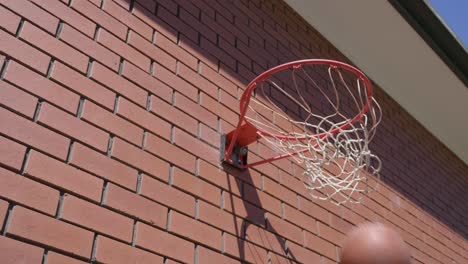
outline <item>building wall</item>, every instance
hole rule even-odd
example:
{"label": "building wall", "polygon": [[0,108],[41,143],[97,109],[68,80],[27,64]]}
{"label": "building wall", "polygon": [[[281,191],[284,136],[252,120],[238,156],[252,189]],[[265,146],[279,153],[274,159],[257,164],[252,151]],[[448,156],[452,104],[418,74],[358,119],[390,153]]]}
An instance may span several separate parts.
{"label": "building wall", "polygon": [[383,160],[381,189],[367,197],[362,205],[335,206],[330,203],[312,200],[301,183],[297,167],[287,160],[264,165],[242,172],[219,169],[219,135],[231,130],[238,119],[238,98],[247,82],[267,68],[299,58],[330,58],[351,63],[323,37],[281,1],[160,0],[156,3],[150,0],[72,0],[0,0],[0,60],[1,70],[0,93],[0,253],[7,263],[83,263],[93,261],[101,263],[237,263],[241,260],[254,263],[337,263],[344,235],[352,226],[365,221],[381,221],[397,229],[411,247],[414,263],[468,263],[468,205],[468,168],[378,87],[375,93],[384,110],[384,120],[371,147]]}

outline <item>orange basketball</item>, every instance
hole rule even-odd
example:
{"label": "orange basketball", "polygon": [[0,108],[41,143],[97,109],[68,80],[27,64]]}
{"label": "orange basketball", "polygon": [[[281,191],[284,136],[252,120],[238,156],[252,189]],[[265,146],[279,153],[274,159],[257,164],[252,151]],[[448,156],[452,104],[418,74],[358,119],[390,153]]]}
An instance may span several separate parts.
{"label": "orange basketball", "polygon": [[408,247],[396,231],[379,223],[366,223],[361,225],[360,225],[351,231],[344,243],[341,256],[341,264],[410,264],[410,251]]}

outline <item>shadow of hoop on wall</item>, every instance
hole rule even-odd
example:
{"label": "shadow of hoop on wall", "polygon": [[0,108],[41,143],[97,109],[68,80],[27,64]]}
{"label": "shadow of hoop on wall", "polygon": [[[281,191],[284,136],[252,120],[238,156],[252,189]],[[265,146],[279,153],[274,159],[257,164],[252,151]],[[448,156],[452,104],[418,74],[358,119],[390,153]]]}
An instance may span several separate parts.
{"label": "shadow of hoop on wall", "polygon": [[[253,181],[249,170],[240,170],[224,163],[222,167],[226,174],[228,184],[229,192],[224,200],[224,207],[228,206],[233,214],[233,219],[237,236],[237,248],[240,259],[255,263],[261,263],[263,253],[257,251],[261,248],[258,246],[254,246],[251,240],[256,240],[255,242],[262,244],[264,252],[273,251],[282,251],[275,254],[270,254],[268,258],[273,263],[296,263],[294,253],[288,247],[288,243],[287,239],[283,238],[267,218],[266,215],[271,213],[267,212],[263,207],[258,194],[259,190],[250,191],[248,202],[245,198],[245,184],[249,185],[249,188],[256,188],[252,185]],[[234,198],[234,192],[240,193],[243,204],[242,210],[246,212],[239,225],[237,219],[240,209],[235,205]],[[278,253],[283,254],[290,259],[278,257]],[[257,238],[249,238],[249,233]],[[230,175],[235,176],[232,181]],[[232,189],[237,187],[237,192]]]}

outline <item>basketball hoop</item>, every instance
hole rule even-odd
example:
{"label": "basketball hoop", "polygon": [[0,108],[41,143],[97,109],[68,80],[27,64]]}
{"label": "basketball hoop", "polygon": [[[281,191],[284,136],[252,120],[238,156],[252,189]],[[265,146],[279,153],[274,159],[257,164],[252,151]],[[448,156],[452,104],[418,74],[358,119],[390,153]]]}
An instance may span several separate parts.
{"label": "basketball hoop", "polygon": [[[240,100],[240,116],[236,129],[222,136],[221,149],[222,161],[238,168],[243,169],[286,158],[293,158],[304,170],[302,175],[305,186],[314,198],[331,201],[337,204],[345,202],[359,202],[363,193],[369,190],[367,179],[369,175],[378,176],[381,165],[380,159],[369,151],[368,145],[374,135],[381,118],[381,109],[373,97],[372,85],[369,79],[358,69],[350,65],[337,61],[321,59],[309,59],[286,63],[275,67],[261,74],[249,83]],[[272,156],[264,157],[262,153],[255,153],[261,156],[261,161],[249,163],[247,159],[249,153],[248,146],[256,142],[266,149],[271,149]]]}

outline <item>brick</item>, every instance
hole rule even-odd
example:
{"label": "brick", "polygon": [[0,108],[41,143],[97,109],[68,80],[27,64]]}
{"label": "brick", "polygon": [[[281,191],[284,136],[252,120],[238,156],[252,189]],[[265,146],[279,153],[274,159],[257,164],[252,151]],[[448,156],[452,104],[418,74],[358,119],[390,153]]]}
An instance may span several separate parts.
{"label": "brick", "polygon": [[121,77],[115,73],[98,63],[93,63],[90,78],[96,81],[119,94],[120,94],[137,104],[143,107],[146,107],[147,101],[147,92],[142,89],[134,84]]}
{"label": "brick", "polygon": [[199,135],[200,139],[210,144],[214,147],[219,148],[221,135],[216,131],[202,123],[200,123],[199,128]]}
{"label": "brick", "polygon": [[329,216],[327,210],[323,208],[316,205],[315,203],[301,197],[299,199],[299,210],[300,210],[307,214],[324,223],[328,224],[330,220],[329,221]]}
{"label": "brick", "polygon": [[[279,172],[279,168],[270,163],[266,163],[259,166],[255,167],[255,170],[264,175],[267,177],[272,178],[276,180],[278,180]],[[259,157],[252,152],[251,152],[249,156],[249,161],[250,163],[254,163],[264,159]]]}
{"label": "brick", "polygon": [[195,208],[195,199],[191,196],[170,186],[166,183],[163,183],[157,180],[153,179],[146,175],[142,176],[141,191],[141,195],[169,207],[185,213],[186,214],[194,216]]}
{"label": "brick", "polygon": [[[274,264],[289,263],[292,261],[288,259],[287,259],[285,255],[287,255],[283,253],[284,255],[281,255],[274,253],[271,252],[269,255],[270,261],[270,263]],[[326,261],[324,264],[327,263]]]}
{"label": "brick", "polygon": [[60,39],[71,46],[79,50],[87,55],[92,58],[102,63],[113,70],[117,71],[119,67],[120,57],[114,53],[79,32],[79,31],[64,23],[60,35]]}
{"label": "brick", "polygon": [[[83,106],[82,119],[87,121],[111,133],[131,142],[136,145],[141,145],[143,138],[143,129],[140,128],[120,117],[108,111],[89,101],[86,101]],[[107,148],[107,137],[106,139],[106,150]]]}
{"label": "brick", "polygon": [[197,70],[198,65],[198,61],[196,56],[189,51],[186,50],[180,46],[177,45],[174,41],[170,39],[170,35],[162,33],[163,34],[156,34],[155,45],[166,51],[166,52],[170,54],[178,60],[192,69]]}
{"label": "brick", "polygon": [[344,241],[345,237],[343,234],[326,225],[325,225],[320,222],[318,222],[318,231],[319,236],[331,242],[336,245],[341,245],[342,241]]}
{"label": "brick", "polygon": [[95,201],[99,201],[101,196],[103,181],[91,175],[84,172],[59,161],[51,158],[33,150],[30,153],[26,169],[25,170],[25,174],[31,177],[58,187],[79,195],[86,197]]}
{"label": "brick", "polygon": [[201,12],[200,16],[207,15],[212,18],[216,17],[215,16],[215,11],[211,5],[210,4],[212,3],[207,3],[203,1],[201,1],[196,5],[198,5]]}
{"label": "brick", "polygon": [[[214,69],[218,69],[219,67],[218,62],[219,60],[213,55],[208,51],[204,49],[198,48],[198,45],[194,43],[194,42],[183,35],[179,34],[179,37],[178,46],[182,47],[182,48],[196,58],[198,58],[200,62],[206,63],[207,64]],[[188,64],[186,65],[197,71],[198,71],[198,67],[190,67],[192,66]],[[197,61],[197,66],[199,63],[197,59]]]}
{"label": "brick", "polygon": [[115,138],[113,143],[112,156],[131,165],[144,171],[152,175],[162,177],[166,177],[169,171],[169,164],[166,162],[161,160],[155,156],[142,150],[135,147],[125,142],[118,138]]}
{"label": "brick", "polygon": [[8,209],[9,203],[5,201],[0,199],[0,223],[3,227],[3,224],[6,219],[5,219]]}
{"label": "brick", "polygon": [[218,88],[207,80],[188,67],[183,64],[180,64],[178,70],[179,68],[178,74],[187,81],[191,83],[196,87],[201,90],[213,97],[217,97],[218,95]]}
{"label": "brick", "polygon": [[340,215],[341,213],[341,211],[340,206],[337,205],[327,200],[313,199],[313,202],[317,205],[336,215]]}
{"label": "brick", "polygon": [[198,97],[198,90],[193,86],[185,81],[181,78],[165,68],[158,64],[154,63],[153,66],[154,73],[154,77],[160,80],[171,87],[175,90],[178,91],[194,101],[196,101]]}
{"label": "brick", "polygon": [[21,16],[26,18],[30,21],[54,35],[58,26],[58,19],[37,6],[30,2],[25,0],[5,0],[1,3],[8,8]]}
{"label": "brick", "polygon": [[252,204],[237,197],[232,195],[224,196],[224,208],[225,210],[245,219],[250,222],[255,224],[265,226],[265,211],[262,209]]}
{"label": "brick", "polygon": [[238,50],[253,60],[254,65],[258,66],[258,69],[255,68],[255,66],[252,68],[253,72],[257,74],[261,74],[263,72],[268,68],[269,68],[269,65],[275,65],[276,63],[272,61],[272,60],[269,55],[265,54],[265,49],[264,51],[263,47],[251,40],[249,42],[249,46],[245,43],[238,41],[236,46]]}
{"label": "brick", "polygon": [[215,206],[201,200],[198,200],[198,219],[200,220],[230,233],[235,234],[240,231],[241,225],[237,223],[237,217],[223,210],[219,206]]}
{"label": "brick", "polygon": [[47,263],[50,264],[61,264],[65,263],[70,264],[82,264],[86,263],[86,262],[76,259],[66,256],[57,253],[52,251],[49,251],[47,255]]}
{"label": "brick", "polygon": [[133,65],[125,61],[123,65],[122,75],[126,78],[138,85],[147,91],[154,94],[168,102],[172,102],[172,88],[155,78]]}
{"label": "brick", "polygon": [[[293,192],[280,185],[276,182],[265,176],[263,185],[264,191],[276,197],[294,207],[297,207],[298,202],[296,194]],[[303,186],[299,186],[300,189]]]}
{"label": "brick", "polygon": [[3,108],[0,108],[0,118],[2,125],[0,129],[0,133],[18,140],[19,141],[31,146],[42,150],[60,159],[65,159],[67,154],[69,144],[70,140],[62,136],[41,126],[19,116]]}
{"label": "brick", "polygon": [[276,233],[293,241],[299,244],[303,244],[304,239],[302,229],[294,225],[289,223],[284,220],[277,217],[269,214],[267,217],[268,227],[267,229],[272,232]]}
{"label": "brick", "polygon": [[104,0],[102,8],[103,10],[133,30],[137,32],[145,38],[151,41],[153,32],[152,28],[138,19],[134,16],[127,10],[125,10],[118,6],[115,2],[108,0]]}
{"label": "brick", "polygon": [[196,241],[199,243],[221,250],[222,239],[221,235],[221,231],[217,230],[212,227],[181,214],[174,211],[175,212],[171,212],[171,220],[169,230],[180,235]]}
{"label": "brick", "polygon": [[158,137],[151,134],[147,134],[145,148],[147,151],[152,153],[163,159],[168,161],[189,171],[193,171],[195,168],[195,157],[184,150]]}
{"label": "brick", "polygon": [[64,43],[49,35],[40,29],[36,27],[28,22],[25,22],[22,29],[20,33],[20,38],[33,45],[37,47],[50,55],[64,62],[83,73],[85,73],[88,65],[88,57]]}
{"label": "brick", "polygon": [[93,240],[93,233],[78,227],[41,214],[18,206],[15,206],[13,210],[10,223],[7,234],[33,241],[38,244],[61,250],[74,255],[80,256],[86,258],[90,257]]}
{"label": "brick", "polygon": [[[236,70],[231,68],[225,63],[221,61],[220,62],[218,69],[219,67],[219,73],[223,76],[229,79],[233,82],[239,87],[243,89],[244,89],[253,78],[250,78],[243,75],[245,73],[249,74],[247,75],[252,75],[252,72],[247,72],[245,68],[246,68],[243,64],[239,64],[239,69],[237,72]],[[213,68],[217,68],[212,66],[211,66]]]}
{"label": "brick", "polygon": [[142,69],[147,72],[149,72],[150,66],[150,59],[145,55],[133,48],[127,45],[126,43],[114,36],[106,30],[100,29],[97,38],[97,42],[110,49],[117,54],[124,58],[133,63],[138,67]]}
{"label": "brick", "polygon": [[31,180],[7,170],[0,168],[0,196],[8,200],[14,201],[25,206],[30,207],[50,215],[55,215],[59,198],[59,192],[47,186]]}
{"label": "brick", "polygon": [[235,263],[239,263],[239,261],[211,250],[201,246],[197,248],[198,252],[198,263],[224,263],[228,264],[230,263],[234,264]]}
{"label": "brick", "polygon": [[177,264],[182,263],[171,259],[167,259],[165,263],[166,264]]}
{"label": "brick", "polygon": [[[213,31],[210,27],[208,27],[200,22],[198,12],[196,16],[196,17],[190,14],[189,13],[186,9],[180,8],[178,11],[178,18],[180,19],[187,24],[197,31],[202,35],[208,39],[213,42],[217,42],[217,33]],[[198,42],[195,38],[194,42]],[[199,12],[198,8],[195,7],[198,11]]]}
{"label": "brick", "polygon": [[261,208],[274,214],[280,216],[281,214],[281,201],[263,192],[248,184],[243,183],[243,199],[244,199],[256,205]]}
{"label": "brick", "polygon": [[[174,29],[165,25],[161,19],[155,16],[155,8],[156,4],[152,1],[144,0],[140,0],[135,3],[133,11],[133,15],[141,20],[147,24],[158,32],[170,38],[173,42],[177,42],[177,31]],[[149,9],[144,7],[150,7],[151,5],[154,9]]]}
{"label": "brick", "polygon": [[0,253],[2,256],[2,263],[41,263],[43,255],[43,249],[36,246],[30,245],[4,236],[0,236]]}
{"label": "brick", "polygon": [[237,86],[228,79],[223,76],[204,63],[201,63],[200,68],[200,74],[210,81],[212,82],[223,90],[236,97],[237,95]]}
{"label": "brick", "polygon": [[103,131],[53,106],[47,103],[43,103],[38,117],[38,122],[41,124],[65,134],[77,140],[93,146],[102,152],[106,152],[107,148],[109,135]]}
{"label": "brick", "polygon": [[284,218],[290,222],[294,224],[315,234],[317,234],[317,227],[316,220],[313,218],[288,205],[284,205]]}
{"label": "brick", "polygon": [[200,101],[201,106],[223,119],[232,125],[237,125],[238,119],[238,113],[226,107],[218,102],[214,99],[202,93]]}
{"label": "brick", "polygon": [[137,225],[137,237],[136,246],[141,247],[156,253],[164,255],[169,256],[183,262],[188,263],[192,263],[194,260],[194,244],[181,238],[175,236],[166,232],[153,228],[148,225],[138,222]]}
{"label": "brick", "polygon": [[224,166],[227,173],[239,179],[244,183],[246,183],[256,187],[257,189],[261,189],[263,184],[263,179],[262,174],[254,170],[242,172],[240,172],[237,170],[228,166]]}
{"label": "brick", "polygon": [[244,227],[245,233],[245,239],[272,251],[284,254],[286,250],[286,239],[261,227],[247,223],[245,229]]}
{"label": "brick", "polygon": [[[96,6],[99,7],[101,6],[102,0],[87,0]],[[62,0],[67,2],[70,0]]]}
{"label": "brick", "polygon": [[189,134],[175,127],[174,132],[174,140],[175,144],[182,148],[199,157],[214,164],[219,164],[219,150],[208,145],[200,141],[193,137]]}
{"label": "brick", "polygon": [[100,25],[107,30],[111,32],[121,39],[125,40],[128,28],[117,20],[88,1],[72,1],[71,7],[97,24]]}
{"label": "brick", "polygon": [[157,255],[119,242],[108,238],[107,237],[99,236],[97,243],[96,254],[96,260],[101,263],[114,263],[118,264],[135,263],[163,263],[163,258]]}
{"label": "brick", "polygon": [[78,95],[72,92],[36,73],[28,69],[14,61],[10,61],[6,72],[5,79],[6,80],[48,101],[71,113],[76,113],[78,107],[79,97]]}
{"label": "brick", "polygon": [[173,175],[173,185],[183,190],[209,202],[216,205],[219,205],[221,201],[221,190],[213,185],[205,181],[200,178],[185,172],[177,168],[174,168]]}
{"label": "brick", "polygon": [[125,11],[130,11],[130,3],[125,0],[113,0],[115,3],[119,5],[125,9]]}
{"label": "brick", "polygon": [[185,130],[193,135],[197,135],[198,122],[194,119],[185,113],[167,103],[155,96],[151,96],[151,104],[150,111],[154,113],[164,119],[175,124],[177,126]]}
{"label": "brick", "polygon": [[31,118],[33,117],[36,108],[37,102],[37,98],[9,84],[5,82],[1,81],[0,84],[0,104],[1,104],[28,117]]}
{"label": "brick", "polygon": [[2,52],[10,56],[15,59],[20,61],[31,67],[44,74],[46,73],[51,58],[49,56],[20,40],[0,29],[0,48]]}
{"label": "brick", "polygon": [[[294,175],[295,174],[294,170],[295,171],[299,170],[302,171],[302,167],[297,167],[295,163],[293,161],[292,166],[290,172],[286,172],[281,169],[279,171],[279,181],[281,184],[283,186],[294,192],[298,195],[298,200],[303,199],[305,199],[302,197],[310,197],[309,191],[305,188],[304,189],[304,184],[302,180]],[[300,172],[296,173],[300,175]],[[299,203],[298,206],[300,207]]]}
{"label": "brick", "polygon": [[198,37],[198,32],[185,23],[165,8],[158,8],[157,12],[157,16],[170,26],[181,32],[183,34],[192,40],[193,42],[197,43]]}
{"label": "brick", "polygon": [[333,260],[338,261],[337,250],[335,246],[331,243],[322,239],[319,237],[315,235],[308,232],[305,232],[305,244],[304,242],[305,247],[306,247],[315,251],[322,255],[323,255]]}
{"label": "brick", "polygon": [[26,151],[26,147],[4,137],[0,136],[0,163],[8,168],[18,171],[20,170],[23,162]]}
{"label": "brick", "polygon": [[252,21],[254,23],[260,25],[262,24],[262,17],[256,13],[261,11],[257,9],[256,10],[255,6],[246,4],[241,2],[233,2],[231,6],[231,12],[236,11],[238,11],[235,13],[239,13],[247,15]]}
{"label": "brick", "polygon": [[236,60],[230,55],[205,38],[201,36],[201,45],[200,43],[201,48],[205,50],[213,56],[220,60],[223,63],[232,69],[236,69]]}
{"label": "brick", "polygon": [[[66,5],[54,0],[31,0],[39,6],[58,17],[60,19],[76,28],[81,32],[82,32],[86,35],[91,38],[93,37],[96,25],[91,21],[78,13],[67,7]],[[63,33],[63,27],[62,29],[62,35]]]}
{"label": "brick", "polygon": [[138,8],[144,8],[148,10],[149,11],[154,12],[156,7],[156,3],[154,1],[150,0],[136,0],[136,3],[139,4]]}
{"label": "brick", "polygon": [[83,145],[76,143],[73,147],[70,163],[83,169],[84,170],[97,175],[100,177],[108,180],[126,188],[134,190],[136,188],[137,178],[137,171],[121,163],[95,151]]}
{"label": "brick", "polygon": [[164,6],[167,10],[168,11],[175,15],[176,15],[178,6],[176,1],[165,0],[161,0],[160,5]]}
{"label": "brick", "polygon": [[99,206],[80,199],[70,195],[65,194],[63,202],[62,212],[60,218],[65,220],[90,229],[97,232],[109,235],[110,236],[131,243],[133,231],[133,220],[114,212]]}
{"label": "brick", "polygon": [[166,140],[170,140],[171,127],[170,123],[165,121],[153,114],[139,107],[127,100],[122,97],[119,101],[119,108],[118,106],[117,114],[142,127],[166,139]]}
{"label": "brick", "polygon": [[15,14],[2,6],[0,6],[0,23],[1,27],[12,34],[15,34],[18,28],[21,18],[21,17]]}
{"label": "brick", "polygon": [[302,263],[320,263],[321,261],[321,256],[316,253],[294,243],[287,243],[289,254],[291,259]]}
{"label": "brick", "polygon": [[68,87],[74,91],[105,107],[110,110],[113,110],[115,101],[115,93],[100,85],[68,67],[60,62],[55,62],[50,78]]}
{"label": "brick", "polygon": [[214,17],[214,13],[217,13],[217,16],[222,16],[226,19],[231,23],[235,22],[234,21],[234,17],[233,13],[235,12],[232,7],[228,7],[228,5],[223,5],[215,1],[211,0],[207,0],[203,1],[211,8],[209,10],[205,9],[202,9],[202,11],[209,14],[213,13],[212,17]]}
{"label": "brick", "polygon": [[107,190],[105,205],[125,214],[129,215],[133,218],[136,218],[151,224],[164,228],[166,227],[167,213],[167,208],[161,205],[147,199],[139,195],[123,189],[113,184],[109,184]]}
{"label": "brick", "polygon": [[[206,30],[210,32],[215,32],[221,37],[225,39],[228,39],[229,43],[231,43],[234,47],[236,41],[234,35],[229,31],[227,30],[234,30],[231,28],[235,28],[231,25],[228,26],[230,27],[225,27],[225,25],[221,25],[219,22],[224,18],[220,15],[217,15],[216,20],[216,21],[212,18],[202,13],[200,17],[200,21],[210,29]],[[217,39],[207,34],[203,35],[212,42],[215,43],[217,42]],[[216,2],[212,2],[209,4],[216,4]],[[203,27],[203,31],[206,31],[204,28]],[[183,15],[181,19],[184,19]],[[198,29],[198,24],[197,27]]]}
{"label": "brick", "polygon": [[201,122],[209,126],[214,129],[217,129],[218,125],[218,121],[216,115],[208,111],[199,105],[182,94],[176,93],[174,105],[178,108],[190,115]]}
{"label": "brick", "polygon": [[216,167],[202,160],[198,160],[198,173],[200,177],[213,184],[220,187],[225,190],[238,196],[241,196],[240,189],[242,184],[237,182],[239,180],[230,175],[228,175],[225,171],[218,167]]}
{"label": "brick", "polygon": [[236,237],[229,234],[224,234],[225,242],[224,250],[227,254],[232,255],[243,260],[246,260],[251,263],[268,263],[268,258],[266,250],[253,244],[249,242]]}
{"label": "brick", "polygon": [[348,233],[354,226],[354,225],[350,223],[348,219],[342,218],[337,216],[333,214],[330,214],[330,226],[335,229],[343,233]]}
{"label": "brick", "polygon": [[[253,80],[260,74],[265,70],[260,66],[260,68],[257,63],[252,62],[252,66],[245,66],[244,64],[238,63],[237,65],[237,69],[236,74],[240,76],[245,80],[249,81]],[[288,103],[287,106],[290,106],[289,111],[294,111],[291,113],[296,113],[299,111],[293,107],[295,107],[295,105],[290,101],[289,101],[287,97],[278,97],[281,98],[281,103],[285,104]],[[251,59],[249,58],[241,56],[236,53],[240,53],[237,49],[233,48],[232,48],[234,54],[233,56],[237,58],[237,56],[246,60],[248,60],[243,63],[249,63],[248,65],[250,65],[251,61],[247,61]],[[225,73],[230,71],[231,69],[221,67],[220,73],[221,72]],[[255,66],[259,68],[256,73],[252,68],[255,69]],[[240,86],[242,87],[246,87],[246,85],[244,86]],[[227,71],[222,71],[225,69]],[[227,74],[230,75],[232,74]]]}
{"label": "brick", "polygon": [[171,56],[167,53],[158,47],[152,44],[139,35],[132,31],[131,31],[128,38],[128,44],[139,50],[151,58],[158,63],[162,65],[172,71],[176,71],[176,59]]}
{"label": "brick", "polygon": [[[237,43],[241,41],[245,43],[249,43],[249,38],[244,30],[244,28],[240,27],[233,26],[234,20],[234,19],[230,13],[230,16],[226,16],[226,11],[228,8],[227,6],[221,5],[218,3],[215,4],[221,8],[224,8],[223,12],[223,16],[219,15],[216,16],[216,21],[221,27],[226,29],[230,31],[231,34],[222,34],[225,35],[233,35],[238,40]],[[253,40],[259,40],[259,39],[258,35],[257,37],[252,37]],[[229,43],[233,45],[235,44],[231,39]],[[237,21],[238,17],[236,17]]]}

